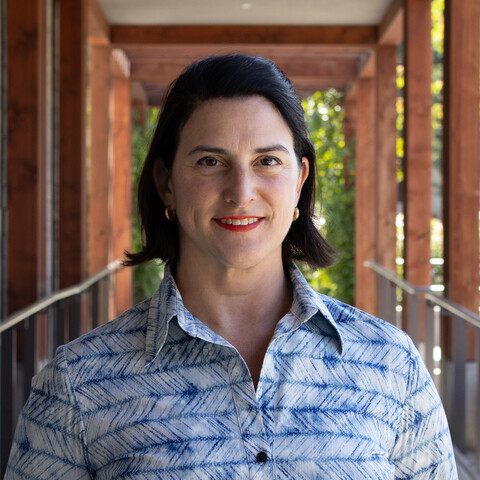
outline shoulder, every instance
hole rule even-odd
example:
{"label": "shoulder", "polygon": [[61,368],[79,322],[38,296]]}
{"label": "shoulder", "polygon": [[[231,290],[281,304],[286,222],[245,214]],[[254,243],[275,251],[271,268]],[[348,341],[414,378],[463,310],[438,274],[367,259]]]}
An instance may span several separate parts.
{"label": "shoulder", "polygon": [[64,346],[64,348],[72,357],[76,354],[87,354],[91,351],[98,352],[99,349],[114,350],[128,348],[130,341],[125,344],[124,340],[129,338],[132,342],[137,338],[142,338],[145,334],[150,303],[150,299],[148,299],[127,310],[115,319],[108,322],[77,338]]}
{"label": "shoulder", "polygon": [[438,405],[438,400],[433,383],[420,355],[407,333],[387,322],[361,310],[324,295],[317,294],[331,316],[342,345],[342,355],[329,361],[343,367],[354,366],[357,381],[361,382],[363,377],[370,387],[380,388],[386,395],[393,395],[398,401],[400,405],[404,405],[407,400],[417,392],[424,391],[424,395],[417,398],[430,405]]}
{"label": "shoulder", "polygon": [[407,352],[411,352],[412,343],[407,334],[394,325],[366,312],[328,296],[317,293],[318,298],[326,307],[344,340],[348,342],[362,341],[369,341],[375,343],[389,345],[395,345]]}
{"label": "shoulder", "polygon": [[142,357],[145,351],[145,343],[150,299],[147,299],[128,310],[115,319],[104,324],[68,343],[59,347],[56,352],[54,359],[50,362],[38,376],[39,378],[59,373],[63,376],[67,376],[74,386],[80,383],[91,381],[101,374],[110,371],[127,357],[135,358]]}
{"label": "shoulder", "polygon": [[[332,298],[321,294],[317,294],[327,313],[341,343],[341,355],[337,361],[342,363],[354,365],[364,374],[372,375],[382,381],[389,379],[387,383],[394,383],[396,389],[404,399],[420,377],[425,378],[425,369],[419,353],[407,334],[395,326],[370,314]],[[320,324],[325,323],[320,320],[317,324],[322,328]]]}
{"label": "shoulder", "polygon": [[[336,337],[342,342],[341,349],[347,351],[355,344],[362,345],[392,345],[406,352],[411,350],[412,344],[407,334],[395,326],[383,320],[350,305],[344,303],[334,298],[315,291],[307,282],[304,276],[297,267],[293,266],[290,270],[291,278],[294,290],[294,297],[297,302],[300,313],[307,312],[312,320],[305,324],[325,334]],[[318,312],[312,317],[312,312]]]}

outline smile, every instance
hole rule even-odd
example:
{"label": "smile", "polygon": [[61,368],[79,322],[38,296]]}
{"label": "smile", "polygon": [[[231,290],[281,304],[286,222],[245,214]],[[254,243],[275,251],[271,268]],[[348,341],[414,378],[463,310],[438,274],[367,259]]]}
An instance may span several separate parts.
{"label": "smile", "polygon": [[248,217],[227,217],[215,219],[214,220],[219,226],[226,229],[231,231],[244,232],[251,230],[255,228],[260,225],[263,220],[263,217]]}

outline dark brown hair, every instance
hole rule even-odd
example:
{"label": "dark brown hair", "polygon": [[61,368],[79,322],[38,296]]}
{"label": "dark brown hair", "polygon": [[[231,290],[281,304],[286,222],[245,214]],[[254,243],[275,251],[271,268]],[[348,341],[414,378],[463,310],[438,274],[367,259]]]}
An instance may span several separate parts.
{"label": "dark brown hair", "polygon": [[234,98],[261,95],[276,107],[293,133],[295,154],[300,163],[303,156],[308,159],[310,173],[303,186],[298,204],[300,216],[292,225],[284,241],[282,250],[284,265],[288,265],[293,260],[303,261],[314,267],[325,267],[332,263],[335,250],[326,242],[313,223],[315,192],[315,153],[306,129],[303,109],[291,83],[273,62],[261,57],[236,54],[213,56],[193,63],[170,86],[140,178],[138,189],[138,205],[141,218],[144,243],[142,250],[137,253],[126,253],[125,265],[135,265],[153,259],[176,262],[179,249],[177,223],[168,221],[164,216],[165,206],[158,194],[154,182],[154,164],[161,160],[168,171],[172,167],[182,129],[199,103],[218,98]]}

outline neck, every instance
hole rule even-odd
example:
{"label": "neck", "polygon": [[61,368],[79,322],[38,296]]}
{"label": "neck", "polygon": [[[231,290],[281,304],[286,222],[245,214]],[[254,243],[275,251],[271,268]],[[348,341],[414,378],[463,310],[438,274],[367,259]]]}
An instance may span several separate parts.
{"label": "neck", "polygon": [[[175,274],[176,282],[183,299],[186,308],[199,319],[208,324],[214,322],[221,326],[225,318],[238,316],[245,312],[250,315],[242,323],[257,323],[259,314],[265,314],[265,311],[279,311],[278,305],[283,304],[287,292],[290,301],[285,312],[281,309],[282,316],[289,310],[291,303],[291,289],[289,280],[285,274],[281,260],[270,263],[267,268],[262,265],[244,269],[229,268],[217,265],[203,265],[193,262],[186,263],[179,261]],[[215,311],[219,310],[219,317],[216,321]]]}
{"label": "neck", "polygon": [[177,266],[175,277],[186,308],[196,317],[232,344],[240,352],[250,369],[254,383],[258,380],[263,358],[278,321],[289,311],[293,297],[290,280],[286,277],[281,259],[277,262],[269,263],[268,268],[257,266],[246,269],[235,269],[209,265],[200,265],[189,262],[188,267],[180,260]]}

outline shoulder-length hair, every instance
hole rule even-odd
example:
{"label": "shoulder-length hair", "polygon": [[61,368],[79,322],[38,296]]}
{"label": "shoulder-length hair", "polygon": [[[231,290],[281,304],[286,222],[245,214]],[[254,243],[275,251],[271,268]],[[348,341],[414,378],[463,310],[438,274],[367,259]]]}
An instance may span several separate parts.
{"label": "shoulder-length hair", "polygon": [[162,162],[167,170],[171,169],[179,142],[181,131],[197,106],[203,102],[218,98],[234,98],[261,95],[275,106],[293,133],[295,154],[300,164],[303,156],[308,159],[310,173],[303,186],[298,204],[300,215],[297,221],[293,222],[289,231],[283,242],[282,253],[285,267],[294,260],[304,261],[313,267],[326,267],[332,263],[335,251],[325,240],[314,225],[315,177],[315,153],[307,132],[301,103],[290,81],[274,63],[262,57],[237,54],[213,56],[194,62],[170,85],[143,168],[138,185],[138,205],[143,236],[143,249],[137,253],[127,252],[125,264],[132,266],[155,258],[165,261],[176,262],[179,250],[177,223],[168,221],[164,214],[166,206],[158,195],[154,181],[154,167],[156,162]]}

